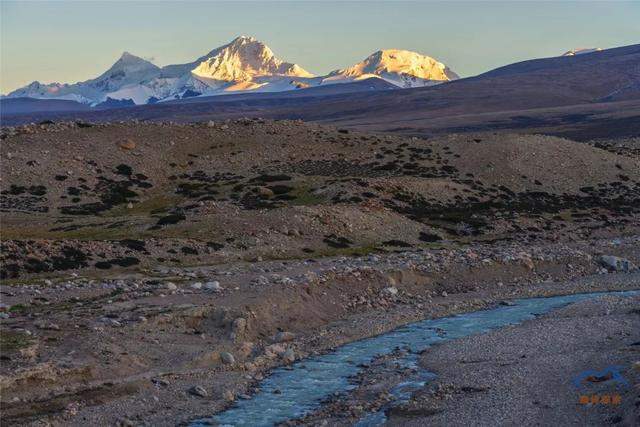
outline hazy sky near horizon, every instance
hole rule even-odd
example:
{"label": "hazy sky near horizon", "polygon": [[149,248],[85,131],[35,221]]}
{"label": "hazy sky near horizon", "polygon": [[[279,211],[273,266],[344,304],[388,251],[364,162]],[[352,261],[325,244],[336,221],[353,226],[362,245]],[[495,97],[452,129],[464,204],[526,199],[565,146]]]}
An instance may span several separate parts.
{"label": "hazy sky near horizon", "polygon": [[283,60],[296,63],[311,72],[321,74],[354,64],[380,48],[396,48],[417,51],[442,61],[461,76],[471,76],[505,64],[533,58],[554,56],[576,47],[611,47],[640,43],[640,2],[521,2],[451,1],[447,2],[363,1],[354,2],[268,1],[254,2],[168,1],[23,1],[0,0],[0,92],[5,93],[36,80],[46,83],[55,81],[72,83],[96,77],[110,67],[125,50],[160,65],[189,62],[240,35],[251,35],[264,42]]}

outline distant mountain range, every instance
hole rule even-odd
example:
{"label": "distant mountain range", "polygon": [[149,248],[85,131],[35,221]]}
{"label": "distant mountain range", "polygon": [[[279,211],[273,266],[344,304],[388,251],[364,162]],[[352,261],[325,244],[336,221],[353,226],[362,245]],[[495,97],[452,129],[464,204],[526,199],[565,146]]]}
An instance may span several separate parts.
{"label": "distant mountain range", "polygon": [[396,87],[404,88],[428,86],[457,79],[457,75],[445,65],[430,57],[406,50],[379,50],[359,63],[347,68],[334,71],[325,76],[315,76],[298,65],[282,61],[263,43],[251,37],[241,36],[190,63],[159,67],[141,58],[126,52],[105,72],[96,78],[73,84],[63,84],[59,83],[43,84],[36,81],[6,95],[10,98],[28,98],[70,100],[93,106],[118,106],[130,104],[149,104],[204,95],[217,95],[242,92],[278,92],[376,78],[382,79]]}
{"label": "distant mountain range", "polygon": [[98,122],[127,120],[192,122],[250,117],[281,119],[299,119],[366,131],[400,133],[413,136],[426,136],[443,133],[460,133],[492,130],[502,132],[509,131],[547,133],[586,140],[616,136],[640,136],[640,44],[615,48],[525,61],[503,66],[479,75],[445,83],[400,90],[385,79],[382,69],[369,66],[367,61],[323,78],[344,81],[344,84],[321,84],[305,89],[256,93],[252,91],[227,92],[226,96],[195,96],[147,105],[132,106],[127,108],[97,107],[56,99],[13,98],[0,100],[0,119],[6,125],[45,121],[75,120]]}

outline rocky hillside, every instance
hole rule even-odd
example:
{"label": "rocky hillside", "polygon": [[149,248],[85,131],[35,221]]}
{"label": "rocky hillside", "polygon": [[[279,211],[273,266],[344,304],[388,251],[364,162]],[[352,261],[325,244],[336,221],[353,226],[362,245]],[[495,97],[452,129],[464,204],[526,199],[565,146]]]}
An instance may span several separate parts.
{"label": "rocky hillside", "polygon": [[517,238],[521,240],[568,239],[612,228],[636,227],[640,193],[640,163],[632,152],[619,153],[554,137],[483,134],[452,136],[429,140],[365,134],[293,121],[244,120],[186,125],[164,124],[106,124],[66,123],[4,129],[1,206],[3,229],[4,278],[71,268],[111,268],[226,261],[236,259],[283,258],[392,251],[437,243]]}

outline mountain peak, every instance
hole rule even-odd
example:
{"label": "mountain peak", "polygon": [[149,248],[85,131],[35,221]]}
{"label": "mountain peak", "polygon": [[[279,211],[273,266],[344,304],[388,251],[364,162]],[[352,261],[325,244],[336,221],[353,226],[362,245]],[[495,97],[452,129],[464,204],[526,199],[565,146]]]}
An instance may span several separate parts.
{"label": "mountain peak", "polygon": [[251,81],[254,77],[267,76],[280,76],[313,77],[310,73],[295,64],[285,62],[276,57],[268,46],[252,37],[240,36],[229,43],[209,53],[190,73],[201,78],[228,82],[233,81]]}
{"label": "mountain peak", "polygon": [[395,73],[402,73],[424,79],[442,81],[448,81],[458,77],[447,72],[447,66],[431,57],[417,53],[412,51],[396,49],[384,49],[376,52],[367,58],[361,63],[372,70],[372,74],[379,74],[380,72]]}
{"label": "mountain peak", "polygon": [[237,37],[231,42],[231,44],[239,42],[255,42],[258,40],[251,36],[249,36],[242,35]]}
{"label": "mountain peak", "polygon": [[103,92],[115,91],[128,84],[135,84],[154,77],[160,72],[160,68],[148,61],[144,59],[125,51],[115,63],[105,72],[96,78],[83,82],[95,90]]}
{"label": "mountain peak", "polygon": [[428,56],[411,51],[398,49],[383,49],[375,52],[360,62],[348,68],[332,72],[325,81],[330,82],[337,80],[357,80],[375,76],[380,77],[398,86],[405,87],[423,86],[440,82],[454,80],[459,77],[444,64]]}
{"label": "mountain peak", "polygon": [[128,51],[124,51],[119,58],[114,64],[114,67],[119,64],[127,65],[138,64],[144,66],[148,68],[159,68],[147,60],[140,57],[130,53]]}

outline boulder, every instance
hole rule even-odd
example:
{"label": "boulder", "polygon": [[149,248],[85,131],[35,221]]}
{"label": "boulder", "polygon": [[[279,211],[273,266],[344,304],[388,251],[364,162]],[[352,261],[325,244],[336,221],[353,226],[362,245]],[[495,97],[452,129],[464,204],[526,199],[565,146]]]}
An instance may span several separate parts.
{"label": "boulder", "polygon": [[287,363],[291,363],[295,361],[295,353],[293,349],[288,349],[283,353],[281,355],[282,360],[286,362]]}
{"label": "boulder", "polygon": [[392,286],[385,288],[383,291],[388,294],[394,296],[398,294],[398,290],[395,286]]}
{"label": "boulder", "polygon": [[197,385],[195,386],[194,386],[188,390],[189,393],[195,396],[202,397],[207,397],[208,395],[207,391],[202,387]]}
{"label": "boulder", "polygon": [[294,340],[295,336],[293,333],[286,331],[279,331],[274,337],[274,341],[280,343],[285,342],[289,342]]}
{"label": "boulder", "polygon": [[136,144],[133,140],[129,139],[125,141],[124,141],[119,144],[119,147],[124,150],[132,150],[136,148]]}
{"label": "boulder", "polygon": [[209,291],[216,292],[218,292],[222,290],[222,288],[219,282],[217,281],[210,281],[205,283],[204,288]]}
{"label": "boulder", "polygon": [[226,364],[233,364],[235,363],[235,359],[233,355],[231,353],[227,352],[221,352],[220,355],[220,357],[223,363]]}
{"label": "boulder", "polygon": [[611,271],[622,272],[629,272],[637,270],[638,268],[636,265],[627,259],[615,256],[609,255],[602,255],[599,260],[601,264],[606,268]]}

